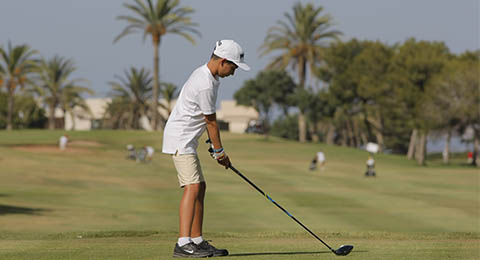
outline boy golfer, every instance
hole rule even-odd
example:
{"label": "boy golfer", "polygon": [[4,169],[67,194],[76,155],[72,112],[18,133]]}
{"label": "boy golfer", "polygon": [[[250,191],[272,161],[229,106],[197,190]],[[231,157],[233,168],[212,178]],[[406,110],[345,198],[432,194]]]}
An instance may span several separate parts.
{"label": "boy golfer", "polygon": [[222,146],[218,125],[216,119],[216,103],[219,84],[219,78],[227,77],[233,74],[238,67],[247,71],[251,69],[244,62],[244,53],[239,44],[232,40],[222,40],[217,42],[212,55],[207,64],[201,66],[194,71],[183,86],[176,104],[169,118],[164,131],[163,142],[163,153],[171,154],[177,173],[180,186],[184,189],[179,208],[179,238],[174,249],[173,257],[199,257],[222,256],[228,255],[228,251],[224,249],[218,249],[202,238],[203,213],[206,185],[196,150],[198,145],[198,140],[206,128],[214,150],[213,156],[218,163],[227,168],[230,166],[230,161]]}

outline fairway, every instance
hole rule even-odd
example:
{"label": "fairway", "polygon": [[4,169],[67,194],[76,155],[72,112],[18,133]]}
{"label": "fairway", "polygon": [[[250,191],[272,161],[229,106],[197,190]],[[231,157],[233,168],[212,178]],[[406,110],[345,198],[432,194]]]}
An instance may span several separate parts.
{"label": "fairway", "polygon": [[[182,194],[170,156],[161,154],[162,133],[138,131],[109,131],[67,132],[72,142],[64,153],[56,148],[56,141],[65,131],[26,130],[22,131],[0,131],[0,259],[170,259],[177,236],[178,203]],[[366,152],[350,148],[317,144],[303,144],[271,137],[266,141],[263,136],[222,133],[223,144],[234,166],[333,248],[337,248],[343,244],[352,244],[356,246],[347,259],[480,259],[480,170],[462,165],[463,160],[454,160],[450,166],[442,166],[439,161],[427,161],[428,167],[421,167],[399,155],[378,155],[375,159],[378,178],[364,178]],[[229,249],[231,259],[338,259],[327,248],[314,238],[234,173],[217,165],[206,151],[207,145],[201,142],[198,151],[207,182],[207,188],[204,236],[216,246]],[[152,162],[144,164],[125,159],[127,143],[139,147],[150,145],[156,149]],[[308,165],[315,152],[322,149],[326,156],[326,170],[308,171]]]}

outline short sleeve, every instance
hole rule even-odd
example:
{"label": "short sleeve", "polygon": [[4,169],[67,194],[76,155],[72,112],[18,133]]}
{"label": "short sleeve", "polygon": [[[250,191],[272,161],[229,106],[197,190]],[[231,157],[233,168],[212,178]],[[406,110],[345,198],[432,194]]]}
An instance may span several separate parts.
{"label": "short sleeve", "polygon": [[207,89],[200,91],[197,96],[198,100],[198,104],[200,108],[200,109],[204,115],[210,115],[215,113],[216,111],[216,104],[215,106],[216,100],[216,92],[212,89]]}

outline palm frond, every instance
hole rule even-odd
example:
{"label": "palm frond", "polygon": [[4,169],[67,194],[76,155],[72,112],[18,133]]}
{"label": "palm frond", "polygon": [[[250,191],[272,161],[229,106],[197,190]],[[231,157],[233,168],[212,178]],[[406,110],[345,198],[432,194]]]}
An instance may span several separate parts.
{"label": "palm frond", "polygon": [[193,43],[195,42],[192,36],[188,36],[185,34],[190,33],[201,35],[198,31],[193,28],[198,25],[191,22],[191,18],[187,16],[193,12],[193,9],[189,7],[179,7],[179,0],[157,0],[156,5],[153,4],[152,0],[147,0],[146,3],[142,0],[135,0],[135,4],[123,4],[126,8],[134,12],[138,17],[127,16],[123,15],[116,18],[119,20],[125,20],[130,24],[114,39],[114,43],[126,35],[133,33],[137,33],[142,32],[144,41],[148,35],[152,35],[156,39],[168,32],[172,32],[176,34],[181,30],[185,31],[181,35],[189,41]]}
{"label": "palm frond", "polygon": [[128,26],[115,38],[113,42],[115,43],[116,42],[125,36],[129,34],[134,33],[138,30],[143,30],[144,28],[141,24],[137,24],[135,23]]}

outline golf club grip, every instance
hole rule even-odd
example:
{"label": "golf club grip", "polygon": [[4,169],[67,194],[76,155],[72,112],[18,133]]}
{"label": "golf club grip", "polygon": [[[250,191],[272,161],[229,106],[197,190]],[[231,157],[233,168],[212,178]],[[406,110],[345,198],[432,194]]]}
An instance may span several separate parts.
{"label": "golf club grip", "polygon": [[231,164],[229,168],[233,171],[252,186],[253,187],[265,197],[274,204],[286,214],[290,217],[298,224],[301,226],[313,236],[328,248],[333,252],[335,253],[335,250],[333,249],[315,234],[298,220],[280,205],[264,192],[257,186],[246,177],[232,165]]}

